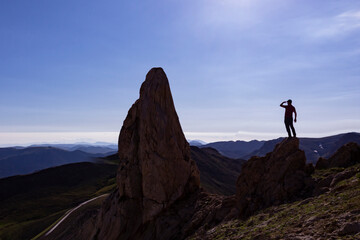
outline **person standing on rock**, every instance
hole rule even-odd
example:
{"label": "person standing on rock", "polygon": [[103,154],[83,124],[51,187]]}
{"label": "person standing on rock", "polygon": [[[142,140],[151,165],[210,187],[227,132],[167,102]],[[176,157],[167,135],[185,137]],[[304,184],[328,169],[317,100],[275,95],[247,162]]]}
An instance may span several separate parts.
{"label": "person standing on rock", "polygon": [[[293,114],[294,112],[295,116],[294,122],[297,122],[297,113],[295,108],[292,104],[292,100],[290,98],[288,101],[285,101],[280,104],[281,107],[285,108],[285,117],[284,121],[286,129],[288,133],[289,138],[291,138],[291,134],[290,129],[291,128],[293,135],[293,137],[296,137],[296,133],[293,124]],[[283,105],[286,103],[287,102],[287,105]]]}

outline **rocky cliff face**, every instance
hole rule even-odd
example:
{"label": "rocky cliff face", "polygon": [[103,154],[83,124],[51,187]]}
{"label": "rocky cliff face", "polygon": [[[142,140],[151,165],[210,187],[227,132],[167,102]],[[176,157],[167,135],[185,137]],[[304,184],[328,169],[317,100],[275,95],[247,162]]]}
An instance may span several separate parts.
{"label": "rocky cliff face", "polygon": [[161,68],[154,68],[149,71],[140,90],[140,97],[130,109],[122,127],[119,138],[119,153],[120,163],[117,176],[117,191],[113,193],[104,205],[97,219],[96,225],[91,237],[98,239],[131,239],[139,233],[139,229],[155,218],[161,212],[168,208],[177,200],[198,190],[200,182],[199,173],[195,163],[190,157],[190,148],[183,134],[174,105],[167,77]]}
{"label": "rocky cliff face", "polygon": [[243,166],[242,171],[237,181],[237,207],[242,217],[248,216],[258,210],[274,205],[293,200],[311,193],[311,189],[312,181],[310,175],[313,170],[312,165],[306,165],[306,160],[304,152],[299,149],[299,141],[296,137],[284,140],[275,147],[274,151],[269,153],[264,157],[254,157],[249,160]]}

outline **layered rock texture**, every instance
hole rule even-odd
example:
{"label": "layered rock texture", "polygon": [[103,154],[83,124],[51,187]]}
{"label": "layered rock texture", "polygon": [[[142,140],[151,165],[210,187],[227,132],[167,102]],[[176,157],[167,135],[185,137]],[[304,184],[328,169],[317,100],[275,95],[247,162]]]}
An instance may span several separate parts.
{"label": "layered rock texture", "polygon": [[311,194],[312,181],[310,175],[313,170],[312,165],[306,165],[306,160],[304,152],[299,149],[299,140],[296,138],[289,138],[276,145],[274,151],[269,153],[264,157],[254,157],[244,164],[240,175],[237,181],[237,206],[240,216],[245,217],[251,215],[256,211],[273,205],[277,205],[287,201],[291,201]]}
{"label": "layered rock texture", "polygon": [[119,138],[119,153],[120,163],[117,175],[117,191],[112,194],[101,210],[91,237],[98,239],[134,239],[145,225],[156,218],[158,214],[167,209],[177,200],[198,191],[200,183],[199,172],[195,163],[190,157],[190,147],[183,134],[174,105],[167,77],[161,68],[154,68],[149,71],[140,90],[140,97],[130,109],[122,127]]}

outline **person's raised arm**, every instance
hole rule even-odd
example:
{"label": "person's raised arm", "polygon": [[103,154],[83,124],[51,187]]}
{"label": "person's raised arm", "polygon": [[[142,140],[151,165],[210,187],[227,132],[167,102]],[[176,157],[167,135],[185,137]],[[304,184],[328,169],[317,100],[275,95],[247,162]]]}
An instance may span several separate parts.
{"label": "person's raised arm", "polygon": [[297,113],[295,108],[294,107],[294,111],[295,117],[294,122],[297,122]]}
{"label": "person's raised arm", "polygon": [[287,102],[285,101],[281,103],[280,106],[281,107],[285,108],[284,104]]}

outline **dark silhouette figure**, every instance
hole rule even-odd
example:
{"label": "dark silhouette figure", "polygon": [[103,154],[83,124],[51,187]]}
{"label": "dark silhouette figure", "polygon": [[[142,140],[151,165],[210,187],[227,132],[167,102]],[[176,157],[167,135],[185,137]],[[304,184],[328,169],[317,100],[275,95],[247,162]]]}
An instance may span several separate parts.
{"label": "dark silhouette figure", "polygon": [[[297,115],[295,107],[292,104],[292,100],[288,99],[290,100],[286,101],[283,102],[279,105],[284,108],[285,108],[285,118],[284,120],[286,129],[288,133],[289,139],[291,136],[290,128],[291,128],[293,135],[293,137],[296,137],[296,133],[293,124],[293,113],[295,113],[295,117],[294,122],[298,121],[297,120]],[[287,102],[287,105],[283,105],[286,103]]]}

